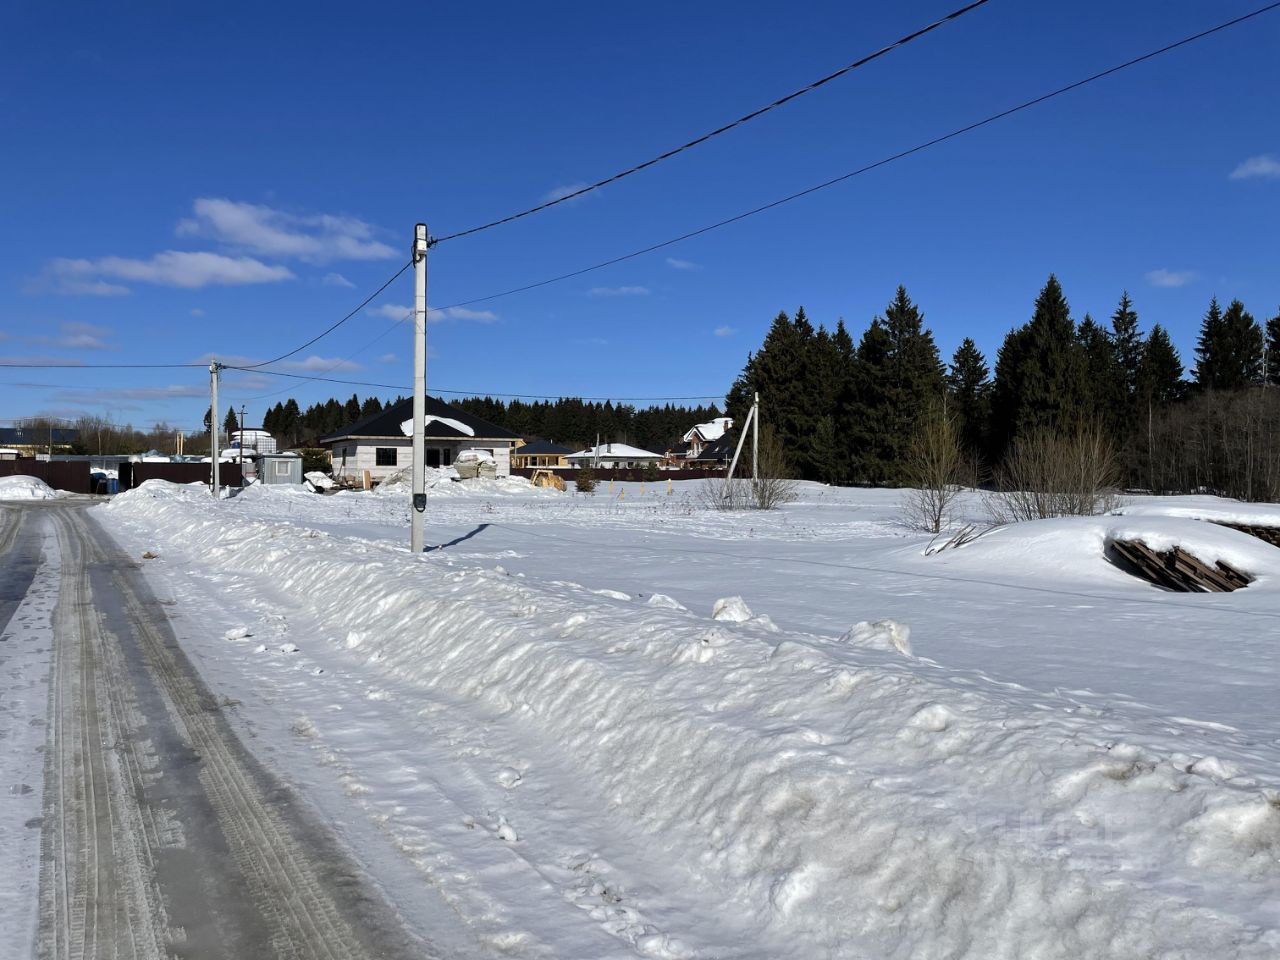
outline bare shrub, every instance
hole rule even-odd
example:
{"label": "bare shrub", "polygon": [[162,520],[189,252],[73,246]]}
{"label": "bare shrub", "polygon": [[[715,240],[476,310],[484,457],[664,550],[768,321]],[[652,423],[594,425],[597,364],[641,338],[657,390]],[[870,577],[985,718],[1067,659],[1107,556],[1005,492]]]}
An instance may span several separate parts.
{"label": "bare shrub", "polygon": [[906,495],[902,504],[903,518],[908,525],[937,535],[952,522],[955,504],[972,472],[962,446],[956,418],[948,415],[939,403],[925,412],[919,421],[907,451],[904,466],[907,483],[912,488]]}
{"label": "bare shrub", "polygon": [[[782,444],[770,428],[764,427],[760,432],[758,459],[758,477],[708,478],[698,492],[699,503],[706,508],[719,510],[772,509],[797,499],[797,481],[792,479]],[[750,473],[750,436],[737,467],[739,473]]]}
{"label": "bare shrub", "polygon": [[1115,492],[1119,482],[1119,470],[1114,449],[1100,426],[1093,424],[1065,433],[1043,430],[1015,441],[996,475],[997,491],[986,498],[985,505],[993,523],[1005,523],[1061,516],[1089,516],[1114,508],[1118,502]]}

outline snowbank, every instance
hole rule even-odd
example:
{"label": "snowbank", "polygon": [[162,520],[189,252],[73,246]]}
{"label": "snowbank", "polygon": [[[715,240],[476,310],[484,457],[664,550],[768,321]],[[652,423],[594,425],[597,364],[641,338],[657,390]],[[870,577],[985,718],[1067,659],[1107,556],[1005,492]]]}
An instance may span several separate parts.
{"label": "snowbank", "polygon": [[[486,496],[520,496],[553,497],[561,494],[554,489],[534,487],[528,479],[517,476],[509,476],[486,479],[482,478],[459,479],[458,472],[452,467],[426,468],[426,486],[429,496],[463,497]],[[390,476],[371,491],[376,496],[392,496],[407,497],[411,492],[412,479],[411,468],[405,468]],[[343,495],[362,495],[364,491],[348,492]]]}
{"label": "snowbank", "polygon": [[[953,677],[942,667],[907,657],[906,624],[862,622],[842,640],[781,631],[728,599],[717,621],[676,607],[606,597],[572,584],[540,583],[353,539],[344,546],[288,524],[245,521],[229,503],[193,499],[153,481],[99,509],[103,521],[170,537],[216,570],[257,580],[313,611],[333,637],[360,636],[346,654],[391,679],[474,706],[477,725],[487,716],[510,717],[577,774],[561,791],[590,798],[704,892],[707,909],[731,918],[745,938],[731,953],[755,945],[761,957],[998,958],[1159,957],[1272,958],[1280,951],[1280,796],[1256,773],[1149,746],[1139,722],[1116,712],[1080,711],[1048,696]],[[1123,575],[1101,559],[1106,538],[1132,521],[1098,518],[1007,527],[926,562],[974,570],[1032,563],[1085,579]],[[686,946],[625,925],[620,929],[638,952],[667,956],[720,953]],[[1245,550],[1227,530],[1222,541],[1195,540],[1203,549]],[[1161,527],[1168,536],[1193,538],[1186,530]]]}
{"label": "snowbank", "polygon": [[1113,515],[1135,517],[1168,516],[1235,524],[1274,527],[1280,527],[1280,504],[1248,503],[1212,496],[1180,496],[1164,498],[1145,498],[1139,502],[1124,505],[1112,511]]}
{"label": "snowbank", "polygon": [[51,488],[41,479],[22,475],[0,477],[0,500],[46,500],[57,499],[65,494]]}

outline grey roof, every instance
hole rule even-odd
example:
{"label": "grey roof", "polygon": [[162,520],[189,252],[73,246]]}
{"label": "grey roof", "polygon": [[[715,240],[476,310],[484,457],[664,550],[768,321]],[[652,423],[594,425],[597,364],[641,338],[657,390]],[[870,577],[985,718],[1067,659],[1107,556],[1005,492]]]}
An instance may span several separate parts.
{"label": "grey roof", "polygon": [[[346,438],[374,437],[401,438],[405,436],[400,425],[413,417],[413,402],[411,398],[389,406],[381,412],[362,419],[331,434],[319,438],[319,443],[328,444]],[[426,396],[426,415],[453,419],[471,428],[476,439],[519,440],[518,434],[481,419],[448,404],[436,397]],[[466,434],[438,421],[430,423],[428,436],[439,439],[472,439]]]}
{"label": "grey roof", "polygon": [[517,455],[565,455],[575,452],[572,448],[562,446],[543,439],[535,439],[513,451]]}
{"label": "grey roof", "polygon": [[0,446],[31,445],[49,444],[51,435],[53,444],[69,444],[78,441],[80,435],[78,429],[62,428],[54,428],[51,433],[48,429],[41,428],[19,427],[0,427]]}

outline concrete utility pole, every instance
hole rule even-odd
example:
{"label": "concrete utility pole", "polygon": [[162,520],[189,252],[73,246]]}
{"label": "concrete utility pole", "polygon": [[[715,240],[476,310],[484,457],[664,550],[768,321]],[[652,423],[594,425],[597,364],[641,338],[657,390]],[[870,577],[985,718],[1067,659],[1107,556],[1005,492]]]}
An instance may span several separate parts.
{"label": "concrete utility pole", "polygon": [[427,254],[429,245],[427,226],[421,222],[415,226],[412,256],[415,271],[413,407],[411,534],[411,552],[422,553],[425,547],[424,530],[426,503],[425,470],[426,342],[427,308]]}
{"label": "concrete utility pole", "polygon": [[213,498],[218,499],[220,492],[220,482],[219,463],[220,455],[218,431],[218,390],[219,376],[222,365],[215,361],[210,363],[211,388],[210,427],[212,476],[211,487]]}
{"label": "concrete utility pole", "polygon": [[759,401],[757,392],[754,396],[753,403],[741,428],[741,433],[726,478],[724,489],[724,498],[728,499],[731,494],[731,484],[742,449],[748,433],[754,425],[753,442],[753,491],[754,484],[758,483],[758,427]]}
{"label": "concrete utility pole", "polygon": [[753,448],[752,453],[753,459],[752,468],[753,490],[758,486],[759,478],[759,467],[758,463],[759,447],[759,395],[755,392],[753,406]]}
{"label": "concrete utility pole", "polygon": [[239,464],[242,472],[241,475],[243,479],[244,448],[245,442],[245,424],[246,408],[243,403],[240,411],[239,430]]}

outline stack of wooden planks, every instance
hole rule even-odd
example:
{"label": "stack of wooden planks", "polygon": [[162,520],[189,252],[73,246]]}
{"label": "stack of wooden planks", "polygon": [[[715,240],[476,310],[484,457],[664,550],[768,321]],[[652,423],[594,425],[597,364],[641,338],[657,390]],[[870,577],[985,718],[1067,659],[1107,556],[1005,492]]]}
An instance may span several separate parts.
{"label": "stack of wooden planks", "polygon": [[1230,592],[1252,583],[1251,577],[1220,561],[1211,566],[1177,546],[1165,551],[1156,551],[1140,540],[1112,540],[1110,544],[1111,549],[1133,572],[1156,585],[1175,592]]}

